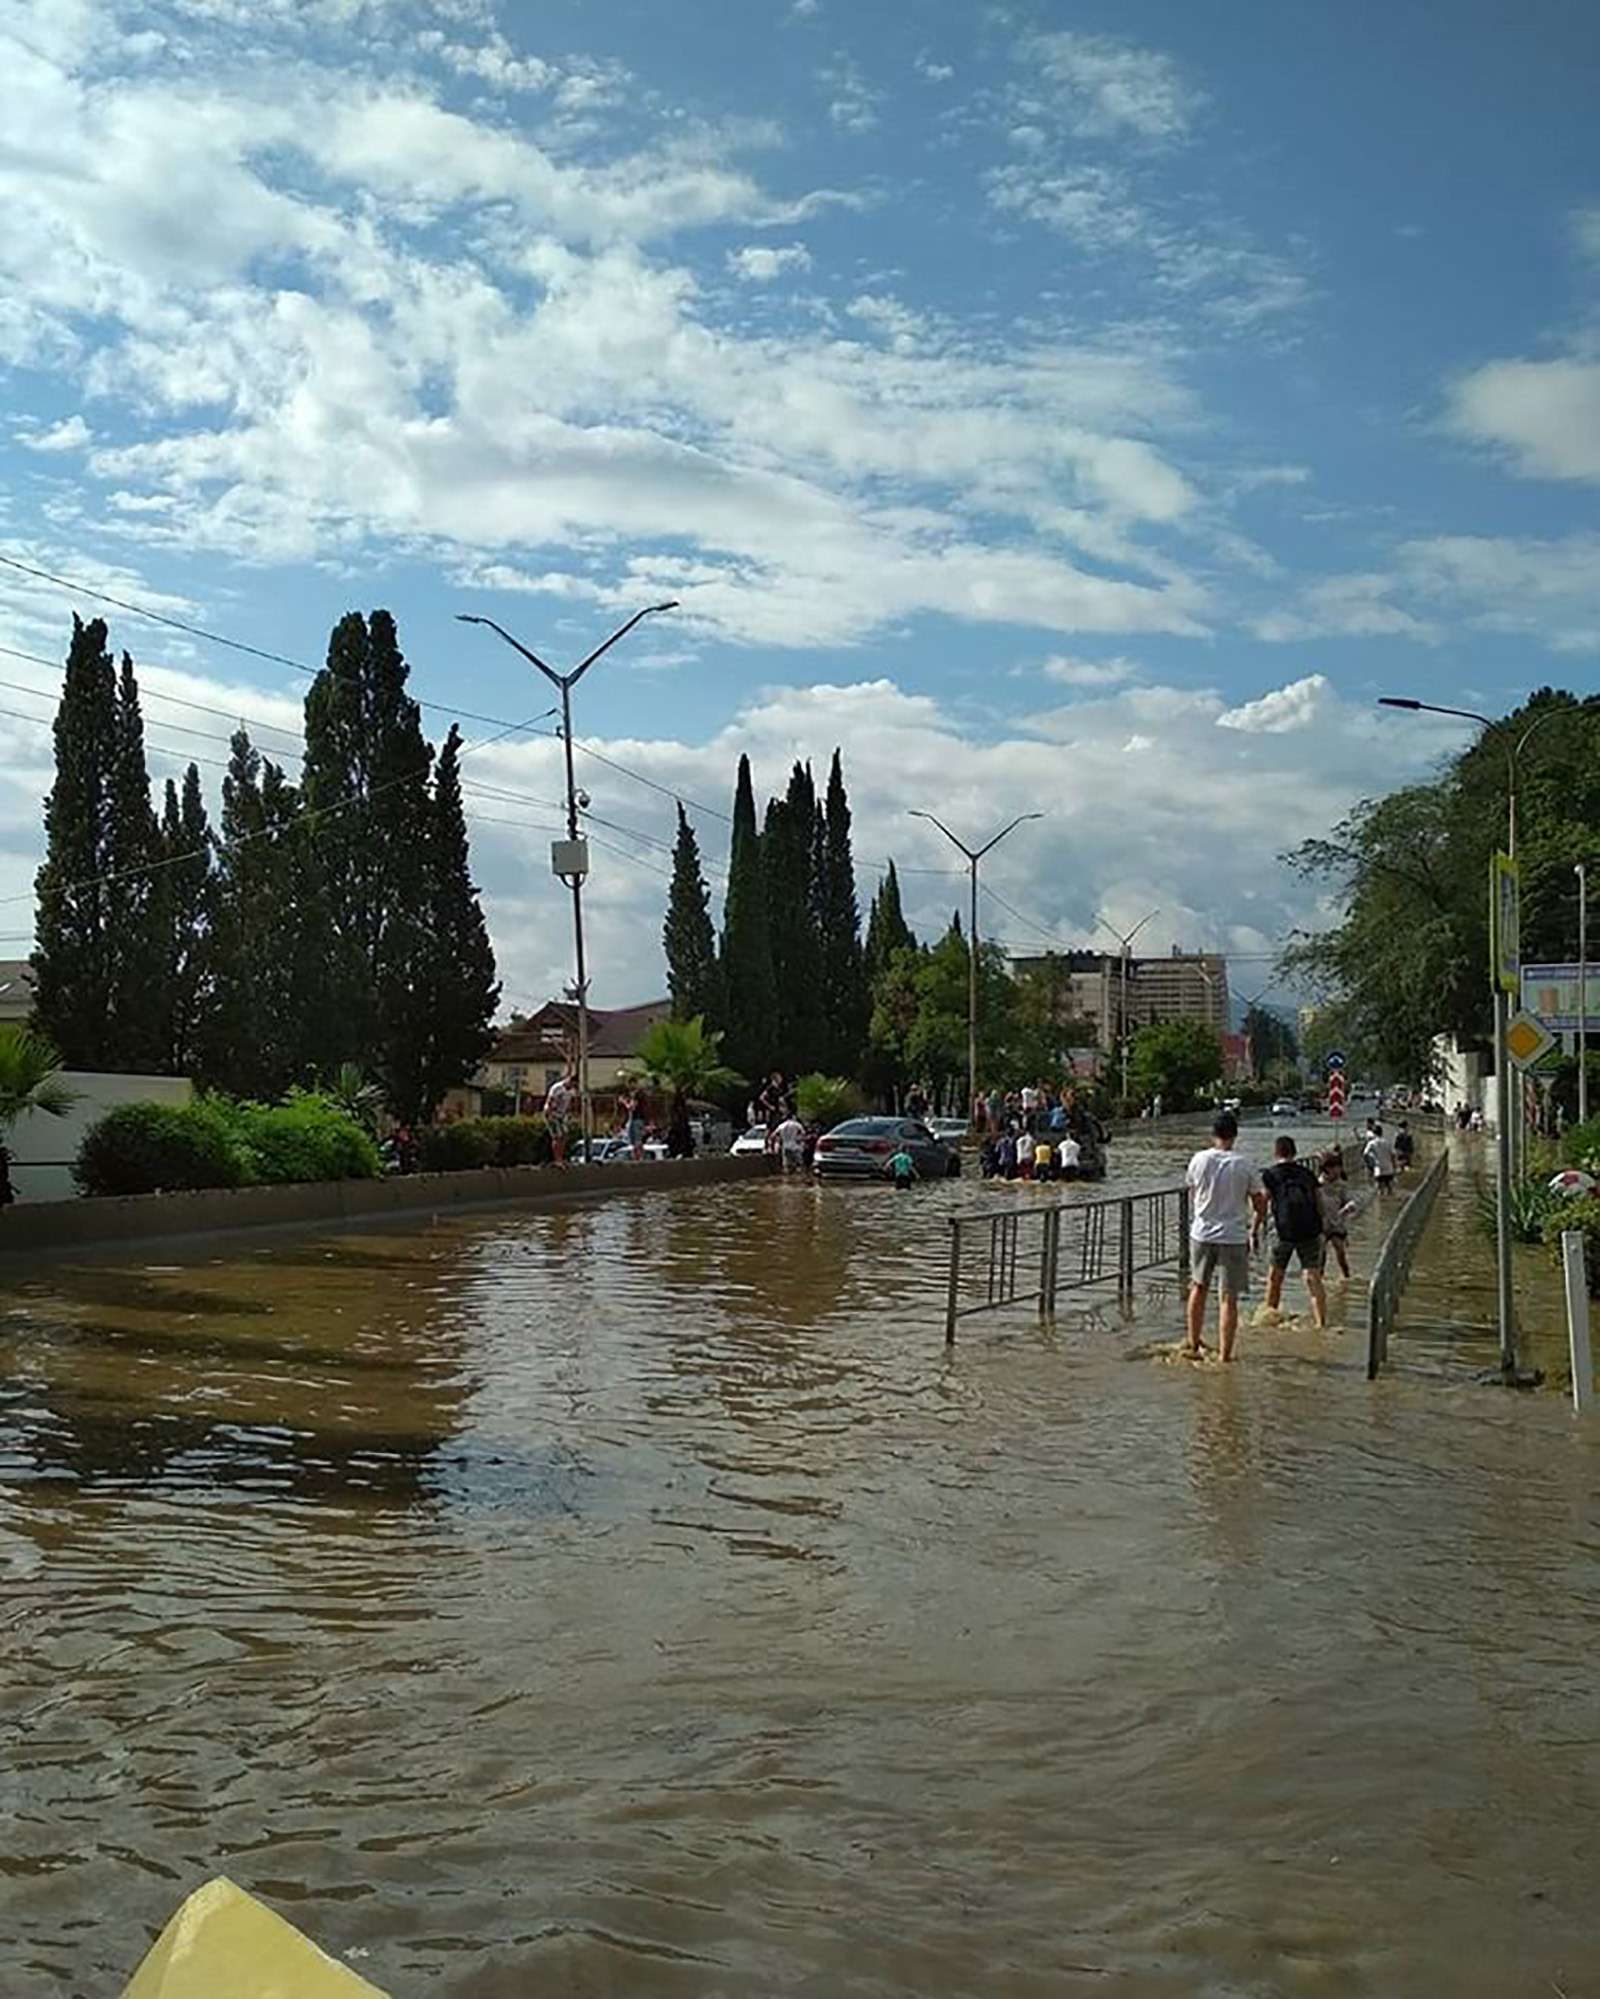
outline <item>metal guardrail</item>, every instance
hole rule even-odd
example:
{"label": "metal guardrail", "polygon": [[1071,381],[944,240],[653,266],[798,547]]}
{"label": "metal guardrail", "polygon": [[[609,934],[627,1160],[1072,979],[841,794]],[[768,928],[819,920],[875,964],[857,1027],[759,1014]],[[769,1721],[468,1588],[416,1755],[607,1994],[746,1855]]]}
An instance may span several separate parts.
{"label": "metal guardrail", "polygon": [[1367,1379],[1373,1380],[1387,1359],[1389,1333],[1393,1328],[1418,1243],[1449,1169],[1449,1150],[1444,1146],[1429,1166],[1420,1183],[1407,1199],[1383,1243],[1369,1281]]}
{"label": "metal guardrail", "polygon": [[1060,1294],[1115,1282],[1120,1300],[1131,1300],[1136,1275],[1172,1264],[1183,1274],[1189,1227],[1189,1193],[1185,1184],[1138,1194],[1032,1205],[1030,1195],[1016,1189],[1016,1205],[998,1212],[992,1207],[952,1215],[946,1313],[946,1344],[953,1344],[959,1319],[1034,1301],[1041,1319],[1052,1314]]}

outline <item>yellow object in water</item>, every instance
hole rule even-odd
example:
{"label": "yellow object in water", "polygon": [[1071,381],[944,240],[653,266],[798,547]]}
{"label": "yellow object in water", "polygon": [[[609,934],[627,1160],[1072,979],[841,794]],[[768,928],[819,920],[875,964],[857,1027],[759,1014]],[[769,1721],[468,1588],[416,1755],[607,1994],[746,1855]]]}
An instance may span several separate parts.
{"label": "yellow object in water", "polygon": [[222,1876],[194,1891],[168,1922],[124,1991],[123,1999],[385,1999],[384,1993],[323,1953],[289,1923]]}

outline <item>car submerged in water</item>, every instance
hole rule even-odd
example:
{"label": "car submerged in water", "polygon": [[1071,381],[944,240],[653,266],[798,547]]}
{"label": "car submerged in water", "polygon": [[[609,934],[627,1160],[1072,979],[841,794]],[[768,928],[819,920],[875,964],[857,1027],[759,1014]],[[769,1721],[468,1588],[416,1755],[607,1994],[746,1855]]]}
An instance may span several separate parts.
{"label": "car submerged in water", "polygon": [[903,1148],[912,1157],[919,1177],[925,1180],[956,1178],[962,1170],[959,1148],[936,1135],[924,1122],[886,1115],[849,1118],[817,1139],[813,1168],[819,1178],[884,1178],[890,1158]]}

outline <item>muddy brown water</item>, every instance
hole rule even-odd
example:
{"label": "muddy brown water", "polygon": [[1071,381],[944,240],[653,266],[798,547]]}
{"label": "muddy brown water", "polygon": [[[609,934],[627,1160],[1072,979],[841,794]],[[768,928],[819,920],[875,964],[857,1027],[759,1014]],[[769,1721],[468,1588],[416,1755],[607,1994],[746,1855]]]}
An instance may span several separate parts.
{"label": "muddy brown water", "polygon": [[[1106,1304],[1042,1329],[1025,1314],[967,1324],[952,1356],[941,1343],[943,1211],[1024,1194],[756,1183],[349,1235],[262,1239],[0,1281],[0,1995],[111,1995],[183,1893],[225,1871],[394,1995],[1003,1995],[1600,1994],[1600,1445],[1553,1392],[1519,1397],[1470,1385],[1486,1339],[1398,1341],[1391,1376],[1365,1383],[1358,1292],[1344,1333],[1246,1327],[1237,1368],[1176,1365],[1172,1295],[1147,1296],[1131,1325]],[[1112,1188],[1166,1177],[1183,1151],[1125,1139]]]}

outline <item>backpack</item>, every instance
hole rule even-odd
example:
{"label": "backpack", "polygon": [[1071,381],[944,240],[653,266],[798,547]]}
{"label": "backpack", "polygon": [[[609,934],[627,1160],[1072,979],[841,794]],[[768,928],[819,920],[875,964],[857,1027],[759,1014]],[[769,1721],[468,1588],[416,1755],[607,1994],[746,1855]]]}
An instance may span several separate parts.
{"label": "backpack", "polygon": [[1323,1226],[1318,1186],[1308,1168],[1296,1161],[1286,1161],[1273,1170],[1272,1203],[1275,1226],[1280,1237],[1287,1242],[1302,1242],[1320,1234]]}

